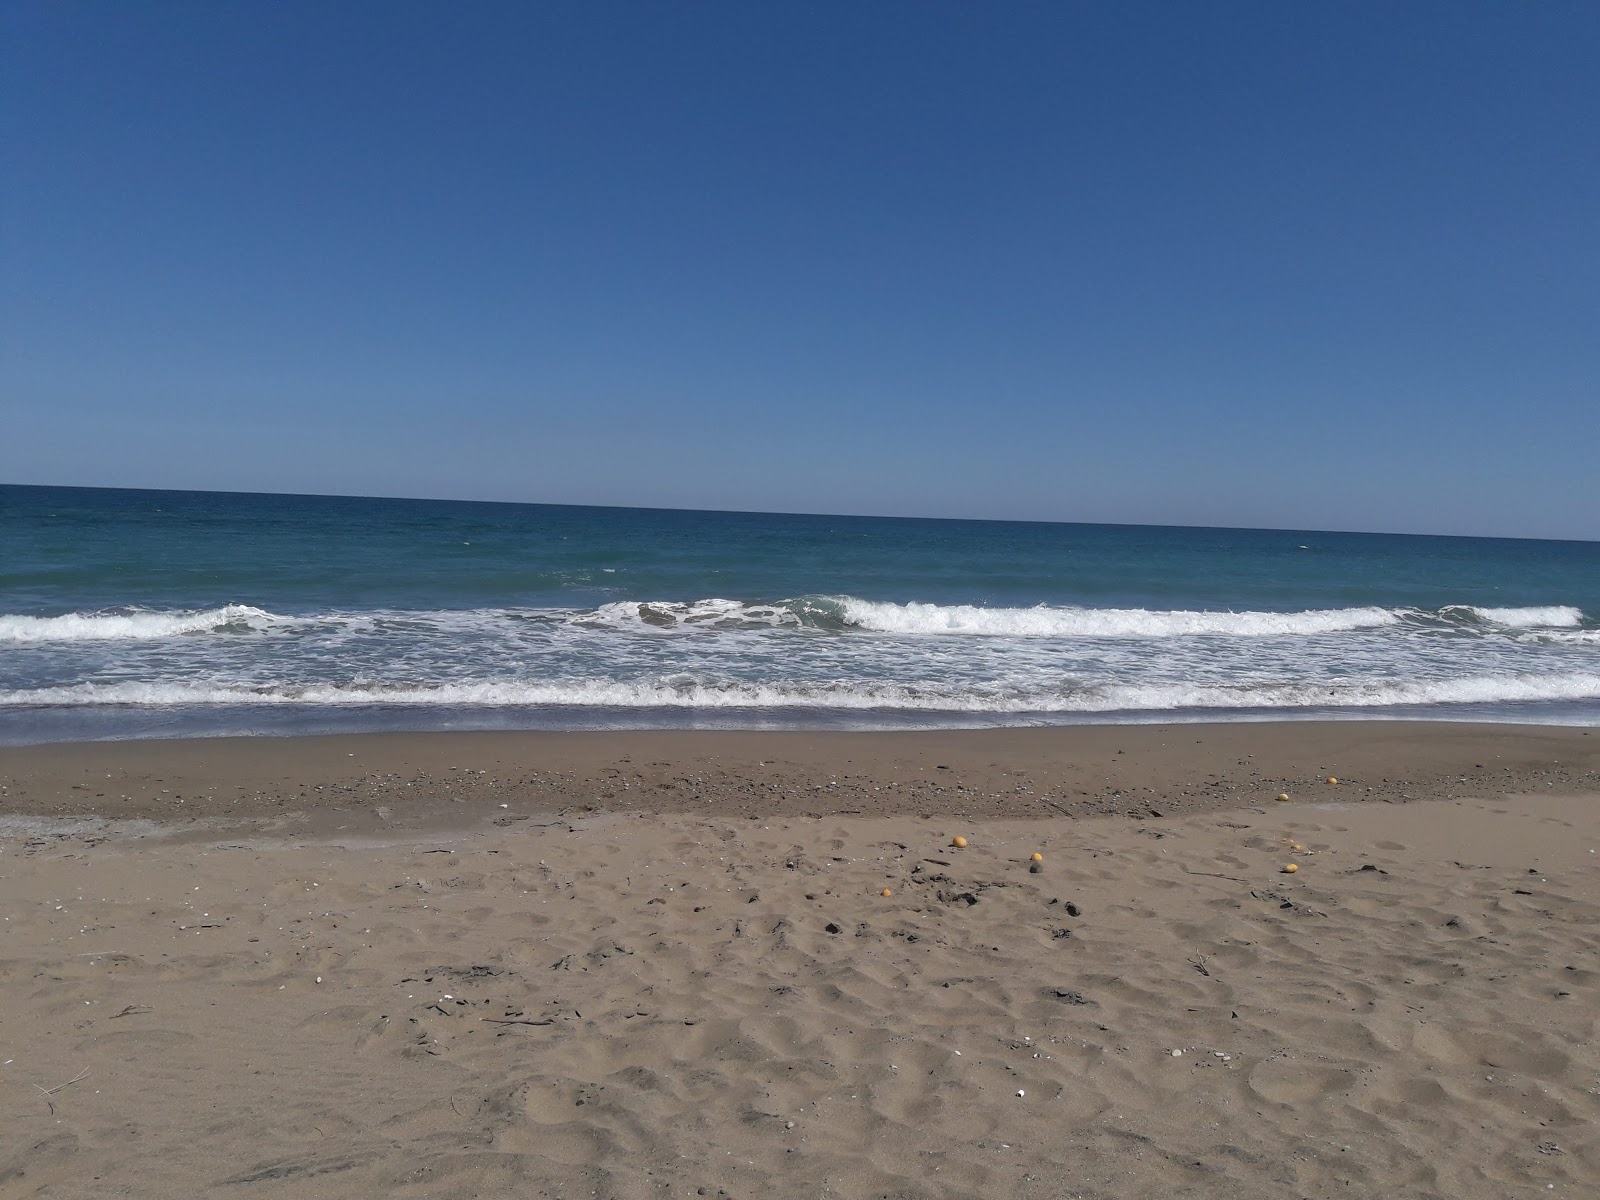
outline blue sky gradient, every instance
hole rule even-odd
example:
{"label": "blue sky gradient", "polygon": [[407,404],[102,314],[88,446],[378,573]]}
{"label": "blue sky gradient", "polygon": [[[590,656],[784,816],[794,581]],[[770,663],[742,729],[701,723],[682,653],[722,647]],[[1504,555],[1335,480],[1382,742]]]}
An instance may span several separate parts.
{"label": "blue sky gradient", "polygon": [[1600,538],[1600,6],[1584,3],[834,4],[17,3],[0,9],[0,481],[397,495],[658,506]]}

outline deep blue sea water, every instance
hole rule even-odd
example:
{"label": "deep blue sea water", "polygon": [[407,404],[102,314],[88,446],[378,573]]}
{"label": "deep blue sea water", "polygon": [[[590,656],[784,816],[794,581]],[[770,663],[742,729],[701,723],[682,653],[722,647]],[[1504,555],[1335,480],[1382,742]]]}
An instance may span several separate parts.
{"label": "deep blue sea water", "polygon": [[844,727],[1329,716],[1424,716],[1600,724],[1600,543],[1303,532],[723,513],[406,500],[0,486],[0,742],[188,734],[362,729],[734,725]]}

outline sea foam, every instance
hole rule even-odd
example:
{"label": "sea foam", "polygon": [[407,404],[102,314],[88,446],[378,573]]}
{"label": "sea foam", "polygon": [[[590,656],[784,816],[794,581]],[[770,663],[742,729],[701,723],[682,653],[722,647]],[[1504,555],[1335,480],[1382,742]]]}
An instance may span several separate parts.
{"label": "sea foam", "polygon": [[1409,625],[1481,630],[1580,630],[1585,616],[1577,607],[1559,605],[1512,608],[1448,605],[1436,610],[1368,606],[1283,612],[1182,610],[1053,606],[998,607],[870,600],[847,595],[816,595],[767,602],[726,599],[615,601],[593,609],[486,608],[482,609],[337,611],[292,618],[239,602],[209,609],[164,611],[127,607],[49,616],[0,615],[0,643],[139,641],[208,633],[228,634],[284,628],[371,631],[381,624],[393,632],[408,629],[418,633],[496,635],[532,625],[630,633],[804,629],[902,636],[1089,639],[1147,639],[1201,637],[1273,638],[1334,634]]}
{"label": "sea foam", "polygon": [[1330,633],[1394,625],[1402,619],[1394,611],[1378,607],[1288,612],[1228,612],[1074,608],[1070,607],[989,608],[966,605],[948,606],[920,603],[895,604],[844,598],[840,601],[846,622],[863,629],[898,634],[956,634],[1021,637],[1155,638],[1202,635],[1220,635],[1257,637]]}
{"label": "sea foam", "polygon": [[1583,619],[1582,610],[1571,606],[1539,606],[1515,608],[1506,608],[1471,606],[1450,606],[1442,611],[1447,615],[1457,612],[1463,612],[1480,621],[1513,628],[1569,628],[1579,626]]}
{"label": "sea foam", "polygon": [[1062,689],[923,685],[881,682],[737,682],[676,676],[647,679],[490,680],[424,685],[370,681],[338,685],[231,685],[223,682],[159,683],[84,683],[51,688],[0,690],[0,706],[182,705],[512,707],[885,710],[1021,714],[1130,712],[1193,709],[1240,709],[1368,708],[1600,699],[1600,673],[1470,676],[1436,680],[1377,678],[1326,683],[1281,682],[1093,684]]}
{"label": "sea foam", "polygon": [[90,612],[75,612],[49,617],[18,615],[0,615],[0,642],[58,642],[140,640],[165,638],[203,632],[262,630],[288,620],[250,605],[230,604],[221,607],[203,610],[163,611],[132,609],[115,609]]}
{"label": "sea foam", "polygon": [[1533,629],[1579,627],[1583,613],[1570,605],[1498,609],[1454,604],[1437,610],[1369,606],[1284,612],[1180,610],[1052,606],[1000,607],[869,600],[847,595],[798,597],[763,604],[711,597],[692,601],[620,601],[561,618],[572,625],[627,631],[723,630],[792,627],[872,632],[905,636],[948,635],[1026,638],[1163,638],[1205,636],[1262,637],[1302,636],[1349,632],[1409,624]]}

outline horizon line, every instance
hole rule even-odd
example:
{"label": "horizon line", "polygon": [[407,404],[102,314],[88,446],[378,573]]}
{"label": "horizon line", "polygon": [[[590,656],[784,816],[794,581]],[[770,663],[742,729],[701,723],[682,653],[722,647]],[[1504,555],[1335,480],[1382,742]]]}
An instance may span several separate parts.
{"label": "horizon line", "polygon": [[268,497],[318,500],[375,500],[530,507],[586,508],[615,511],[666,512],[750,516],[818,517],[869,520],[1092,526],[1128,529],[1173,529],[1353,536],[1442,538],[1476,540],[1548,542],[1587,545],[1600,544],[1600,538],[1543,537],[1381,530],[1326,529],[1286,526],[1217,525],[1144,522],[1086,521],[1032,518],[965,517],[729,508],[703,508],[657,505],[604,504],[538,500],[511,500],[440,496],[409,496],[330,492],[262,491],[246,489],[133,487],[109,485],[17,483],[0,481],[0,488],[35,488],[45,490],[72,490]]}

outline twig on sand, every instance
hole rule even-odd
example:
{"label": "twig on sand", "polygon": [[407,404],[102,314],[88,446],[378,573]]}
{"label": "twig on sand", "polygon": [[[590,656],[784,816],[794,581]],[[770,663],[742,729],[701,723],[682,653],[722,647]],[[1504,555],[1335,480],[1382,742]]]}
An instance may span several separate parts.
{"label": "twig on sand", "polygon": [[479,1020],[488,1023],[502,1025],[549,1026],[554,1024],[554,1019],[497,1019],[484,1017]]}
{"label": "twig on sand", "polygon": [[1210,977],[1211,974],[1208,968],[1208,957],[1196,951],[1196,954],[1188,960],[1193,967],[1203,976]]}
{"label": "twig on sand", "polygon": [[33,1085],[45,1095],[49,1096],[59,1092],[71,1084],[81,1080],[90,1074],[90,1068],[86,1067],[77,1075],[61,1084],[49,1089],[45,1089],[37,1084]]}
{"label": "twig on sand", "polygon": [[1247,883],[1250,881],[1236,877],[1218,873],[1196,871],[1180,864],[1180,869],[1186,873],[1193,875],[1217,878],[1240,883]]}
{"label": "twig on sand", "polygon": [[35,1084],[36,1089],[45,1097],[47,1105],[51,1114],[55,1113],[54,1103],[49,1098],[66,1087],[83,1079],[90,1073],[90,1068],[86,1067],[76,1076],[52,1088],[47,1089]]}
{"label": "twig on sand", "polygon": [[135,1004],[130,1004],[117,1013],[112,1015],[109,1019],[115,1019],[132,1015],[140,1015],[152,1011],[150,1006]]}

